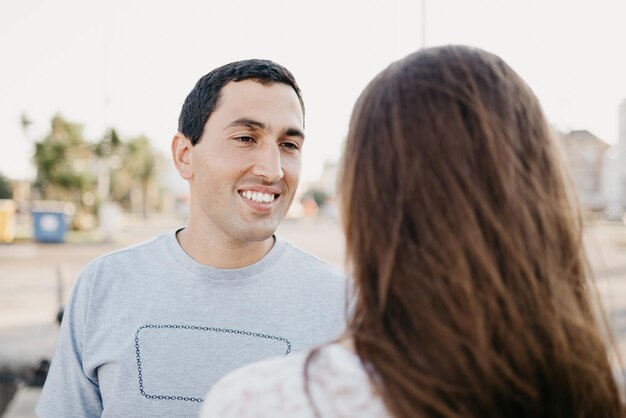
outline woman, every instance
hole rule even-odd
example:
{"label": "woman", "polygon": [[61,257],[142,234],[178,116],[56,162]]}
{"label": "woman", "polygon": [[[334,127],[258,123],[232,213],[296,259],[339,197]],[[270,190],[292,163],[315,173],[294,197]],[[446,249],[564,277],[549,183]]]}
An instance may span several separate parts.
{"label": "woman", "polygon": [[551,133],[535,95],[517,74],[499,57],[478,49],[459,45],[421,50],[389,66],[369,84],[354,108],[340,178],[341,203],[348,256],[357,292],[355,304],[345,338],[309,353],[261,362],[232,373],[214,387],[203,410],[206,417],[477,417],[590,417],[623,417],[625,409],[611,367],[609,349],[588,290],[588,269],[583,250],[580,219],[568,193]]}

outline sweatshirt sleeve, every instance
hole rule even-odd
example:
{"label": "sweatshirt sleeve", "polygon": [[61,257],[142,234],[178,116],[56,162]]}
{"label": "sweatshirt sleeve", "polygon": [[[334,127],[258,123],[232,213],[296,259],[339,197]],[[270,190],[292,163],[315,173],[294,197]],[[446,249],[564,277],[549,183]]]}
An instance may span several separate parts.
{"label": "sweatshirt sleeve", "polygon": [[84,364],[86,329],[93,278],[94,274],[87,267],[81,274],[74,289],[69,303],[65,310],[49,372],[35,411],[39,417],[67,417],[71,416],[90,417],[100,417],[102,413],[102,403],[98,381],[96,374],[90,375],[85,372]]}

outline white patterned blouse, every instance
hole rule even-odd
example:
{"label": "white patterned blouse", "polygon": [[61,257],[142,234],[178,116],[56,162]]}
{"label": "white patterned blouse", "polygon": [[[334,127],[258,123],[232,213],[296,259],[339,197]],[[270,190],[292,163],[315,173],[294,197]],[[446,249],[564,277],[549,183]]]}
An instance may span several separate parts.
{"label": "white patterned blouse", "polygon": [[[201,418],[279,418],[283,417],[304,418],[335,418],[350,417],[371,418],[390,417],[379,395],[370,383],[368,376],[360,360],[354,353],[338,343],[323,346],[309,367],[309,380],[311,399],[307,396],[304,386],[304,365],[308,352],[297,353],[285,358],[274,358],[251,364],[228,374],[213,387],[205,401],[201,414]],[[315,414],[312,404],[317,408],[319,415]]]}

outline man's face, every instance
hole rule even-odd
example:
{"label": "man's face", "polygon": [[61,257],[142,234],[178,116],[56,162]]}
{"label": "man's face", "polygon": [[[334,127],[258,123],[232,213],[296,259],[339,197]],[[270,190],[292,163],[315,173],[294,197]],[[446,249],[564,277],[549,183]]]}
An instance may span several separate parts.
{"label": "man's face", "polygon": [[303,128],[303,115],[297,95],[290,86],[280,83],[264,85],[252,80],[230,82],[223,87],[218,105],[206,123],[200,141],[193,147],[190,158],[192,173],[190,180],[192,201],[192,214],[207,232],[220,234],[222,238],[236,243],[261,241],[270,238],[290,207],[298,184],[301,168],[301,151],[304,139]]}

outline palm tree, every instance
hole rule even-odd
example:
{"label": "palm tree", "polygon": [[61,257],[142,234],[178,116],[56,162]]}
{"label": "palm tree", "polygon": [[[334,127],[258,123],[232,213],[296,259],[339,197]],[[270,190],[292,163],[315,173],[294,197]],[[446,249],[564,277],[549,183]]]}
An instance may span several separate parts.
{"label": "palm tree", "polygon": [[[92,171],[93,159],[93,153],[83,137],[81,125],[66,121],[62,116],[58,115],[51,119],[51,131],[44,139],[35,144],[34,162],[37,170],[37,174],[34,186],[40,193],[42,199],[51,200],[62,200],[74,203],[78,209],[82,208],[83,195],[87,192],[93,192],[95,188],[95,177]],[[22,126],[26,129],[30,122],[23,116]]]}

